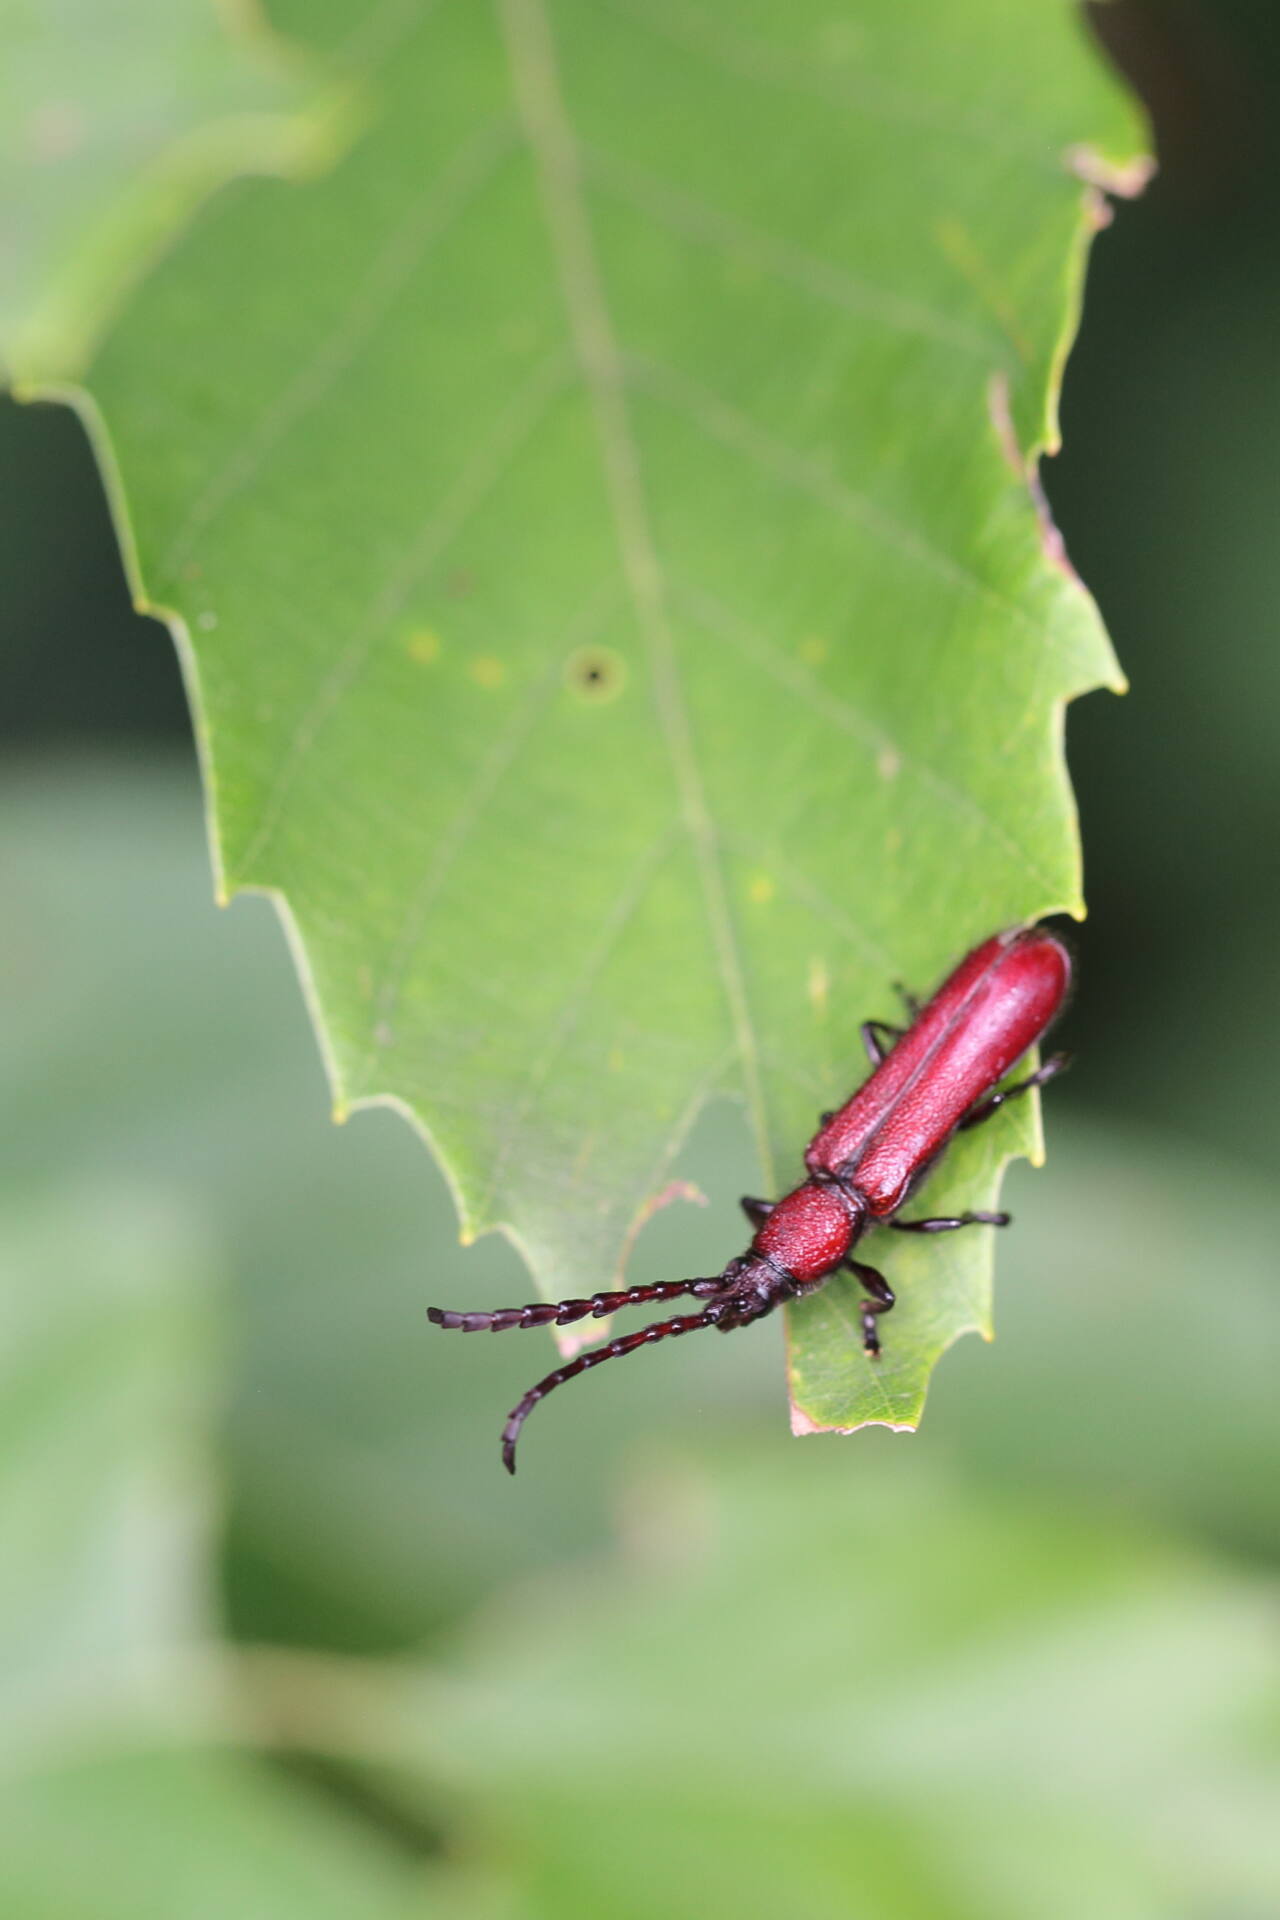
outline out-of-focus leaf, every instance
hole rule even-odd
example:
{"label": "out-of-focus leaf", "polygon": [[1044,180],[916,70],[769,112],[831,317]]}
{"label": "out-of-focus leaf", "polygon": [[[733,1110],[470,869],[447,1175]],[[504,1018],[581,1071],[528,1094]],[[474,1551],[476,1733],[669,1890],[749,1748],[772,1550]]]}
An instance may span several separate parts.
{"label": "out-of-focus leaf", "polygon": [[846,1449],[738,1450],[709,1472],[675,1462],[633,1486],[622,1560],[525,1586],[481,1625],[444,1677],[388,1676],[376,1708],[351,1722],[367,1739],[374,1726],[403,1763],[478,1799],[537,1894],[536,1915],[618,1914],[633,1920],[724,1911],[762,1919],[788,1909],[831,1920],[1022,1920],[1028,1912],[1064,1920],[1188,1920],[1200,1914],[1266,1914],[1280,1898],[1272,1809],[1280,1778],[1280,1674],[1269,1589],[1162,1546],[1070,1515],[982,1501],[948,1480],[923,1476],[886,1440],[872,1475]]}
{"label": "out-of-focus leaf", "polygon": [[[295,931],[340,1108],[392,1098],[438,1148],[469,1234],[505,1227],[547,1291],[578,1293],[609,1280],[703,1101],[726,1092],[746,1103],[766,1185],[792,1177],[815,1115],[858,1076],[857,1026],[901,974],[923,987],[992,927],[1079,902],[1072,811],[1059,749],[1062,701],[1116,673],[1089,600],[1053,556],[1026,482],[1026,464],[1052,435],[1056,377],[1096,198],[1080,181],[1133,153],[1133,117],[1064,3],[1031,10],[878,4],[845,23],[815,3],[787,11],[507,0],[499,7],[403,6],[371,82],[382,116],[349,159],[318,184],[251,183],[214,206],[132,301],[90,376],[127,485],[138,590],[174,614],[195,697],[223,886],[277,889]],[[937,1353],[988,1315],[989,1249],[972,1236],[944,1258],[928,1316],[904,1311],[879,1372],[848,1346],[840,1290],[792,1324],[796,1400],[809,1423],[913,1422]],[[992,1190],[1004,1155],[1034,1137],[1027,1112],[955,1161],[973,1189]],[[323,11],[325,41],[374,16],[356,6]]]}
{"label": "out-of-focus leaf", "polygon": [[257,0],[222,5],[216,0],[0,0],[0,369],[19,380],[65,380],[79,373],[107,321],[138,276],[204,199],[237,173],[294,171],[317,160],[337,134],[336,98],[303,110],[303,74],[257,13]]}
{"label": "out-of-focus leaf", "polygon": [[39,1202],[0,1211],[0,1426],[0,1535],[4,1542],[4,1577],[0,1584],[0,1724],[5,1748],[24,1756],[38,1749],[48,1727],[114,1712],[142,1716],[158,1671],[202,1640],[210,1627],[206,1592],[211,1498],[205,1440],[217,1360],[200,1243],[189,1218],[144,1193],[102,1192],[68,1185]]}
{"label": "out-of-focus leaf", "polygon": [[210,1537],[214,1516],[209,1439],[212,1387],[220,1369],[200,1229],[165,1201],[140,1190],[105,1192],[69,1184],[38,1202],[0,1204],[0,1525],[0,1912],[27,1920],[224,1920],[407,1919],[412,1913],[487,1915],[468,1883],[426,1871],[404,1848],[240,1754],[197,1746],[238,1727],[248,1706],[212,1634]]}
{"label": "out-of-focus leaf", "polygon": [[313,1800],[265,1765],[217,1751],[133,1750],[81,1758],[56,1770],[34,1769],[20,1781],[0,1783],[0,1899],[6,1913],[27,1920],[265,1920],[499,1920],[486,1887],[454,1886],[449,1874],[409,1863],[377,1833],[334,1804]]}
{"label": "out-of-focus leaf", "polygon": [[939,1377],[943,1413],[934,1433],[985,1478],[1102,1498],[1134,1514],[1159,1515],[1233,1547],[1280,1561],[1280,1425],[1275,1416],[1275,1355],[1280,1349],[1280,1291],[1275,1282],[1280,1213],[1274,1182],[1179,1138],[1117,1127],[1076,1108],[1053,1126],[1053,1153],[1043,1174],[1014,1176],[1015,1227],[1002,1239],[999,1264],[1005,1304],[995,1351],[958,1353]]}

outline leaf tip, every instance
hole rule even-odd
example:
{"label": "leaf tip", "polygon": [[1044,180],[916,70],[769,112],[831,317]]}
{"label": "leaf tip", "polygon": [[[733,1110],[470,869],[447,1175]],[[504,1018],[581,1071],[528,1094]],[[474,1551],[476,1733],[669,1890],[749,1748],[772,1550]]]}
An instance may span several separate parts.
{"label": "leaf tip", "polygon": [[1152,154],[1141,152],[1120,161],[1111,160],[1086,142],[1069,146],[1062,155],[1065,169],[1098,193],[1125,199],[1136,199],[1142,195],[1157,171],[1157,162]]}

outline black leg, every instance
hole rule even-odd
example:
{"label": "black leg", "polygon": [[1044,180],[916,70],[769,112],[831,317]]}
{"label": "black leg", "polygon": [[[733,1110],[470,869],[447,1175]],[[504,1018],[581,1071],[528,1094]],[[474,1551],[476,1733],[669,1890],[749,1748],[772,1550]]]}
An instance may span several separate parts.
{"label": "black leg", "polygon": [[864,1339],[864,1349],[870,1357],[877,1357],[881,1350],[875,1317],[886,1312],[894,1306],[896,1297],[884,1276],[877,1269],[852,1259],[845,1262],[846,1267],[860,1282],[872,1298],[861,1303],[861,1316]]}
{"label": "black leg", "polygon": [[958,1216],[926,1218],[912,1221],[890,1220],[886,1224],[894,1230],[928,1234],[952,1231],[971,1224],[982,1224],[994,1227],[1003,1227],[1011,1224],[1011,1216],[1004,1212],[968,1211]]}
{"label": "black leg", "polygon": [[919,999],[900,982],[894,982],[894,989],[901,999],[908,1016],[909,1023],[914,1023],[921,1011],[922,1005]]}
{"label": "black leg", "polygon": [[1046,1084],[1070,1065],[1071,1055],[1065,1052],[1050,1056],[1037,1070],[1018,1083],[1000,1092],[995,1093],[977,1106],[960,1122],[958,1130],[967,1130],[985,1121],[1009,1100]]}
{"label": "black leg", "polygon": [[760,1198],[751,1196],[744,1196],[739,1200],[742,1210],[753,1227],[759,1228],[774,1210],[774,1204]]}
{"label": "black leg", "polygon": [[891,1044],[902,1038],[904,1030],[889,1023],[876,1020],[870,1020],[862,1024],[860,1031],[864,1046],[873,1066],[879,1066],[890,1049],[885,1047],[882,1036],[889,1036]]}

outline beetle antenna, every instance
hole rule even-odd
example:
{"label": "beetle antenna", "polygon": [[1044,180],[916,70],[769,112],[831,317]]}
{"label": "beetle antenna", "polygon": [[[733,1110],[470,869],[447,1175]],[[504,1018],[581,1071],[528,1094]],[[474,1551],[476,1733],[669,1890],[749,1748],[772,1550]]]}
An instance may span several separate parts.
{"label": "beetle antenna", "polygon": [[624,1290],[600,1292],[588,1298],[569,1299],[557,1303],[541,1302],[519,1307],[486,1312],[456,1312],[432,1307],[427,1310],[428,1319],[435,1325],[447,1330],[498,1332],[511,1329],[570,1324],[587,1317],[603,1318],[628,1306],[668,1301],[689,1293],[705,1295],[720,1289],[725,1283],[720,1276],[634,1286]]}
{"label": "beetle antenna", "polygon": [[585,1351],[548,1375],[529,1389],[509,1416],[502,1432],[502,1457],[507,1470],[514,1475],[516,1446],[523,1424],[537,1403],[560,1385],[604,1361],[632,1352],[644,1345],[716,1325],[729,1309],[728,1301],[718,1301],[696,1314],[679,1316],[647,1326],[633,1333],[615,1339],[602,1347]]}

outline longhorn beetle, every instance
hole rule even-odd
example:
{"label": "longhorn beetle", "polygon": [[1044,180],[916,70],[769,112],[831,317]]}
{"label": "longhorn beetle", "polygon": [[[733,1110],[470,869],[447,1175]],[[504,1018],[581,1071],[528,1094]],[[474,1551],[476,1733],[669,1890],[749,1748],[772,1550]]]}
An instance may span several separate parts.
{"label": "longhorn beetle", "polygon": [[562,1325],[636,1305],[689,1296],[708,1302],[700,1311],[662,1320],[578,1355],[530,1387],[508,1418],[502,1433],[502,1460],[512,1474],[520,1429],[535,1405],[555,1388],[599,1363],[662,1340],[711,1326],[729,1332],[764,1317],[782,1302],[814,1293],[838,1269],[853,1273],[865,1291],[861,1315],[865,1353],[874,1359],[881,1353],[877,1319],[895,1305],[895,1295],[878,1269],[852,1257],[854,1245],[875,1225],[933,1235],[977,1223],[997,1227],[1010,1223],[1007,1213],[972,1212],[902,1221],[896,1213],[931,1169],[953,1135],[987,1120],[1006,1100],[1047,1082],[1068,1064],[1068,1055],[1056,1053],[1014,1086],[995,1090],[1014,1063],[1038,1041],[1061,1010],[1072,978],[1069,954],[1053,933],[1034,927],[1001,931],[968,953],[924,1006],[903,993],[910,1024],[904,1029],[871,1019],[860,1030],[874,1071],[844,1106],[824,1115],[804,1155],[808,1178],[775,1203],[745,1196],[741,1204],[755,1232],[749,1247],[717,1276],[641,1285],[582,1298],[481,1313],[428,1309],[436,1326],[468,1332]]}

